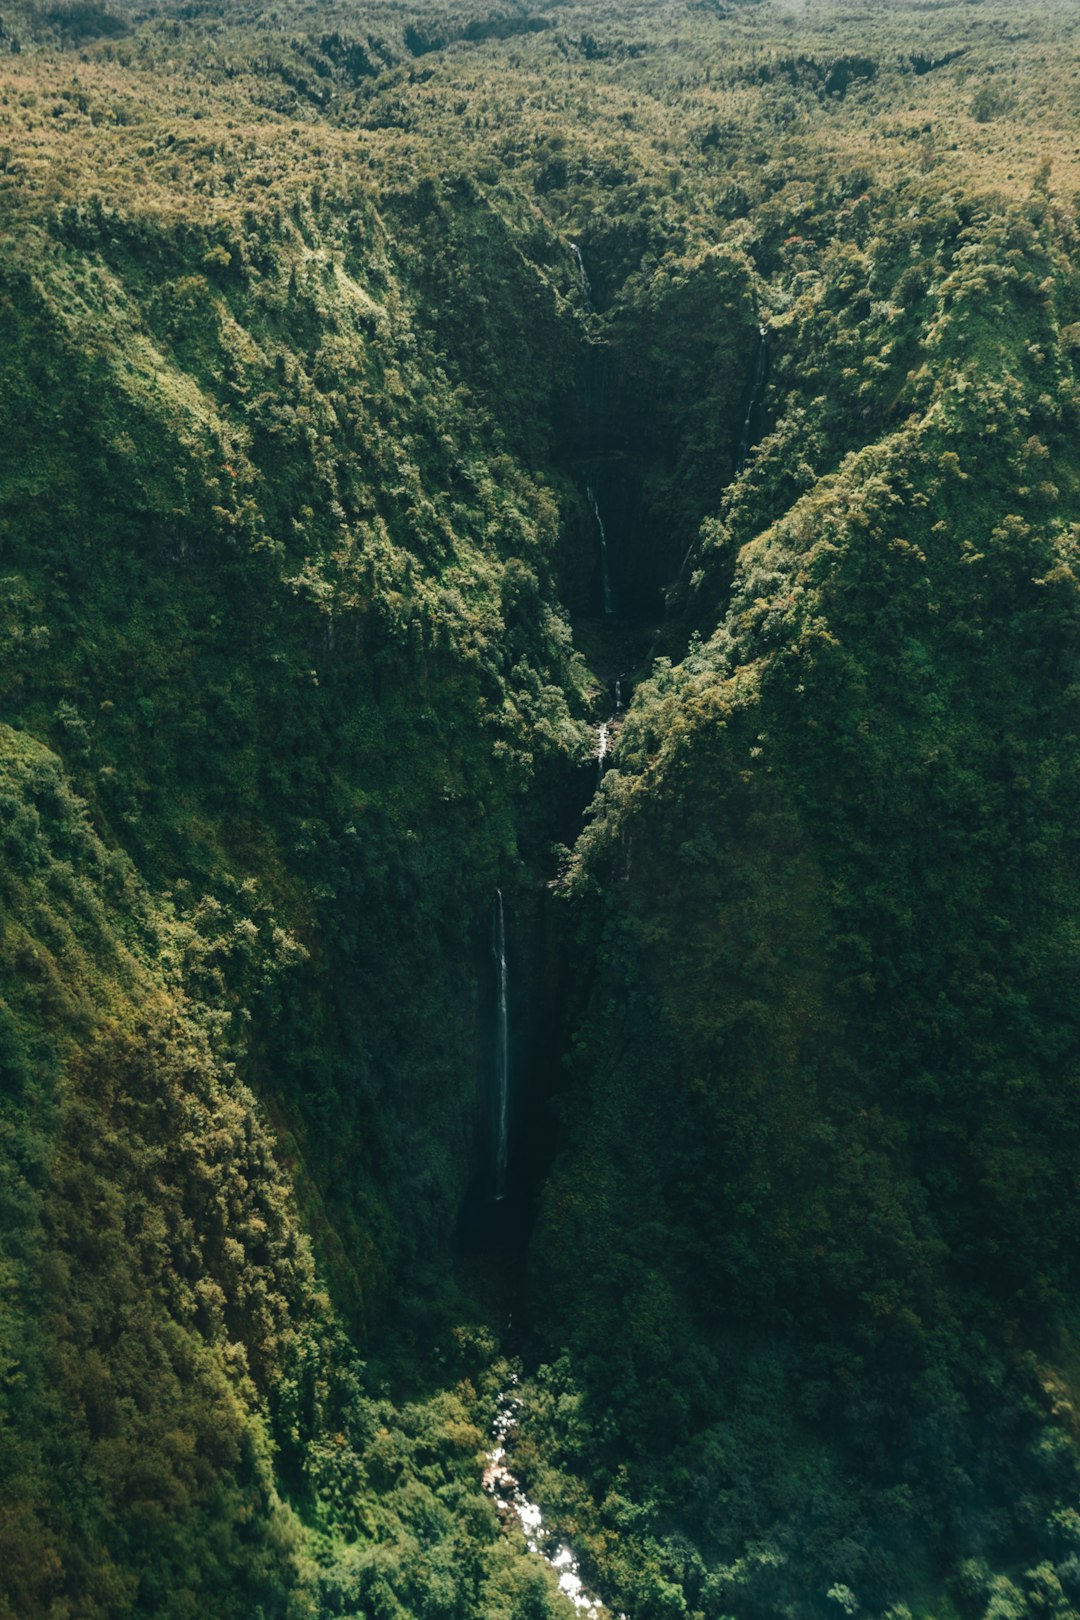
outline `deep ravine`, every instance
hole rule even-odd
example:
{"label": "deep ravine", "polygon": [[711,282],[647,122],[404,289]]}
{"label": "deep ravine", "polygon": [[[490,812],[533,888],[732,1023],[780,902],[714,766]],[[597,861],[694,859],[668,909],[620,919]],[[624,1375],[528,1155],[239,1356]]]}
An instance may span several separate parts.
{"label": "deep ravine", "polygon": [[[522,985],[510,996],[507,915],[501,887],[494,897],[492,935],[494,1037],[493,1140],[491,1169],[486,1180],[491,1209],[484,1242],[504,1251],[500,1298],[509,1307],[504,1349],[521,1336],[509,1327],[518,1303],[518,1282],[527,1262],[528,1231],[523,1234],[519,1253],[506,1244],[507,1234],[518,1230],[504,1212],[514,1201],[531,1201],[537,1191],[522,1184],[523,1144],[519,1139],[527,1098],[512,1096],[512,1086],[528,1086],[529,1061],[520,1058],[515,1065],[511,1057],[525,1037],[524,1030],[512,1027],[512,1006],[529,1002],[530,988]],[[603,1598],[586,1585],[575,1545],[545,1522],[542,1506],[528,1496],[512,1464],[525,1404],[520,1363],[498,1393],[483,1475],[483,1489],[493,1499],[505,1528],[520,1533],[530,1551],[540,1556],[556,1575],[561,1593],[588,1620],[627,1620],[604,1605]],[[611,548],[603,508],[603,464],[578,463],[599,546],[599,617],[588,616],[603,681],[601,718],[595,721],[595,778],[581,813],[587,819],[613,760],[631,689],[627,674],[616,674],[631,638],[640,638],[645,625],[621,614],[613,580]],[[752,446],[768,375],[766,327],[760,325],[732,475],[738,477]],[[602,446],[610,431],[600,399],[590,393],[586,413],[589,438]],[[578,244],[571,244],[587,309],[592,313],[588,273]],[[636,678],[647,678],[656,644],[655,632],[648,651],[638,642]],[[523,973],[528,973],[529,950],[518,951]]]}

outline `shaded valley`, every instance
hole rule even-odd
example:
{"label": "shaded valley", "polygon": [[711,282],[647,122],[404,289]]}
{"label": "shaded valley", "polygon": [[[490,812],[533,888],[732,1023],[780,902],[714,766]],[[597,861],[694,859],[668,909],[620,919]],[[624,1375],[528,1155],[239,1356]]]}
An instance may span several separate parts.
{"label": "shaded valley", "polygon": [[760,2],[473,12],[455,5],[12,5],[0,17],[0,839],[0,1276],[0,1620],[323,1620],[998,1620],[1080,1614],[1077,1111],[1080,368],[1074,19],[1068,5]]}

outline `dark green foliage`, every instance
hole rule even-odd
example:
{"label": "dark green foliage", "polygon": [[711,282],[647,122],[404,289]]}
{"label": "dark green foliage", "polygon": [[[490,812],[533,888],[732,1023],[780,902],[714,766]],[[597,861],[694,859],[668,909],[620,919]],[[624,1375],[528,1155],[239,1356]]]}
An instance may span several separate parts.
{"label": "dark green foliage", "polygon": [[[1065,3],[654,6],[204,5],[7,7],[0,28],[0,692],[0,1612],[5,1618],[341,1615],[373,1620],[567,1620],[554,1576],[498,1518],[479,1482],[494,1398],[509,1376],[493,1323],[452,1274],[455,1215],[487,1156],[491,894],[508,896],[522,1051],[547,1179],[527,1260],[528,1359],[514,1469],[627,1620],[1068,1616],[1080,1611],[1076,1358],[1080,643],[1075,28]],[[616,673],[636,690],[583,834],[596,724]],[[621,619],[600,622],[590,478],[605,503]],[[762,324],[769,362],[739,462]],[[573,845],[555,896],[554,842]]]}
{"label": "dark green foliage", "polygon": [[[731,602],[715,636],[638,689],[597,819],[580,843],[572,885],[590,899],[600,965],[573,1062],[582,1096],[566,1138],[574,1144],[548,1195],[545,1296],[582,1352],[617,1339],[616,1375],[606,1366],[592,1399],[611,1404],[641,1475],[631,1497],[652,1499],[662,1544],[692,1526],[700,1559],[680,1583],[694,1605],[713,1559],[733,1560],[772,1516],[785,1527],[766,1570],[729,1575],[742,1612],[767,1614],[796,1595],[812,1608],[836,1578],[872,1613],[901,1597],[916,1557],[939,1571],[974,1524],[991,1559],[1052,1559],[1056,1521],[1033,1510],[1040,1493],[1066,1506],[1078,1484],[1070,1448],[1053,1426],[1062,1316],[1074,1288],[1078,958],[1073,918],[1078,532],[1064,522],[1076,485],[1072,359],[1057,337],[1073,296],[1070,268],[1025,217],[1004,211],[965,231],[917,306],[936,378],[902,429],[848,459],[739,554],[729,588],[731,528],[707,525],[695,589],[706,600],[717,574]],[[757,500],[774,496],[790,446],[782,417],[747,477]],[[828,284],[798,350],[805,359],[830,326]],[[1031,368],[1054,378],[1031,445]],[[765,1433],[745,1432],[760,1397],[730,1391],[769,1378]],[[659,1613],[629,1570],[623,1599],[634,1612]],[[812,1486],[830,1456],[848,1485]],[[1053,492],[1026,482],[1033,461]],[[734,1457],[754,1481],[740,1492]],[[1010,1504],[1033,1503],[1018,1523]]]}

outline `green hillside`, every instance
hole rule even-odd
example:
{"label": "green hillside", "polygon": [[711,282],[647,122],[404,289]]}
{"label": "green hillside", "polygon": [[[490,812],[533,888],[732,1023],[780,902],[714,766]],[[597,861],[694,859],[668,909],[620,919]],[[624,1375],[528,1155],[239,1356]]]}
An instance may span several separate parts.
{"label": "green hillside", "polygon": [[637,0],[637,4],[257,3],[6,2],[0,34],[0,1620],[1017,1620],[1080,1617],[1080,27],[1065,0]]}

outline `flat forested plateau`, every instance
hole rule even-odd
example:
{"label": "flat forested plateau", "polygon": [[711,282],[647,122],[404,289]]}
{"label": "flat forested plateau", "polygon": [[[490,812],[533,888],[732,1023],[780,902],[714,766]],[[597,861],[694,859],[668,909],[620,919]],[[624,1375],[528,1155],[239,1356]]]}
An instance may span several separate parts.
{"label": "flat forested plateau", "polygon": [[[665,4],[0,2],[0,1615],[5,1620],[572,1620],[556,1577],[480,1482],[498,1395],[518,1378],[513,1469],[610,1611],[633,1620],[1063,1620],[1080,1609],[1080,24],[1067,0],[697,0]],[[493,898],[505,903],[518,1227],[505,1244],[474,1237],[492,1155]]]}

